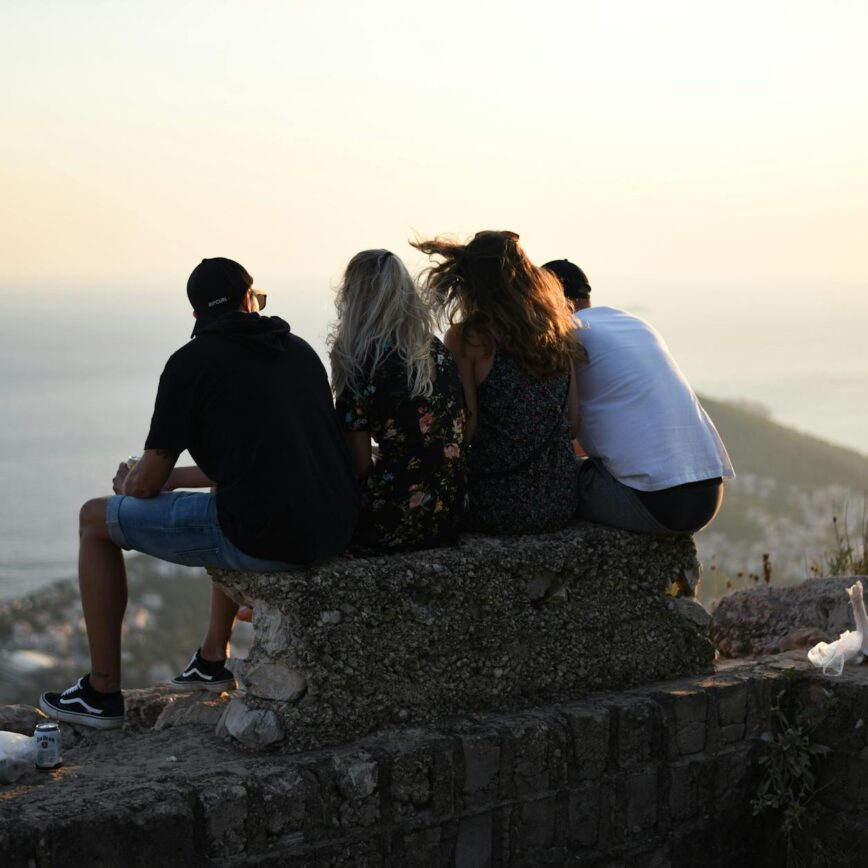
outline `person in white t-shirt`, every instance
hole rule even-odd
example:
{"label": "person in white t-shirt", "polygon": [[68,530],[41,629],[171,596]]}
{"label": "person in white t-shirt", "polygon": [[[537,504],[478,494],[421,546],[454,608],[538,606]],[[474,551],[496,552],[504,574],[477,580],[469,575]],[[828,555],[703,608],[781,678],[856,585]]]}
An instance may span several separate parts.
{"label": "person in white t-shirt", "polygon": [[577,332],[588,354],[588,362],[576,368],[582,420],[577,441],[587,456],[579,474],[576,517],[633,531],[656,533],[694,533],[709,524],[719,510],[723,495],[723,480],[735,477],[732,464],[716,429],[668,349],[661,335],[645,320],[615,308],[591,306],[589,281],[582,270],[567,260],[555,260],[544,265],[559,278],[576,311]]}

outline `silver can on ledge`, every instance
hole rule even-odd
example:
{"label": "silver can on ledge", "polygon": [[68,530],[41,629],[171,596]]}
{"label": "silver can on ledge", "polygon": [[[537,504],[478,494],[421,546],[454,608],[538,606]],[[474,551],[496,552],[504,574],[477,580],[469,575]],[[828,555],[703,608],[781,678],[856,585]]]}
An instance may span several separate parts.
{"label": "silver can on ledge", "polygon": [[36,757],[35,762],[36,768],[46,770],[55,769],[61,766],[63,761],[60,729],[58,723],[52,721],[37,723],[33,736],[36,747]]}

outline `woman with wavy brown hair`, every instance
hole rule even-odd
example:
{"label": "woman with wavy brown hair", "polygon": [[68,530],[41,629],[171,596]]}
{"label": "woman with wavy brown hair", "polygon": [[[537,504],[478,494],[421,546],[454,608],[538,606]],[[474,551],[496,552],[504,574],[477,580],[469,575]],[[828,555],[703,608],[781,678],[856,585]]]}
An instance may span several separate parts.
{"label": "woman with wavy brown hair", "polygon": [[585,356],[557,277],[533,265],[520,246],[517,233],[484,230],[465,243],[442,239],[414,242],[413,247],[436,259],[425,275],[425,287],[434,311],[450,324],[444,340],[458,362],[469,416],[465,433],[469,442],[470,518],[472,528],[489,533],[531,533],[551,531],[567,525],[575,509],[578,464],[571,443],[579,424],[579,404],[574,375],[575,364]]}

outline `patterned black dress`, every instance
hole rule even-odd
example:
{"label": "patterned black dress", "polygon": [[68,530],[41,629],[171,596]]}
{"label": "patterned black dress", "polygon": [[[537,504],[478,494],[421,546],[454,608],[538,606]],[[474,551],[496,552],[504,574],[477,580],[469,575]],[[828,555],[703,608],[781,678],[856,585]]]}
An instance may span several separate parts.
{"label": "patterned black dress", "polygon": [[477,386],[478,427],[469,452],[470,506],[469,523],[475,531],[498,534],[542,533],[563,528],[571,519],[575,510],[579,464],[574,453],[567,407],[569,374],[543,381],[525,370],[509,357],[498,352],[487,378]]}
{"label": "patterned black dress", "polygon": [[409,397],[406,370],[398,354],[392,351],[357,393],[347,389],[337,397],[336,407],[340,424],[349,430],[370,432],[381,453],[370,475],[362,482],[363,512],[353,541],[363,546],[394,551],[432,547],[452,543],[464,519],[467,497],[466,465],[464,443],[465,414],[463,396],[456,365],[450,353],[439,340],[434,339],[430,347],[436,373],[432,397]]}

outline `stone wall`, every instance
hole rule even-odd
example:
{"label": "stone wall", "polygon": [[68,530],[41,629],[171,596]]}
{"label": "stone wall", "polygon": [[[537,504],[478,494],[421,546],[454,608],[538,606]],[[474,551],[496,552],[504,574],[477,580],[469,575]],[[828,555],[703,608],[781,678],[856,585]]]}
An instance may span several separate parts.
{"label": "stone wall", "polygon": [[228,712],[222,729],[252,747],[278,742],[288,751],[344,742],[385,727],[428,723],[444,716],[516,710],[580,695],[710,671],[715,653],[707,637],[707,616],[697,602],[663,593],[689,593],[699,574],[694,545],[688,537],[652,537],[582,523],[559,533],[513,538],[467,536],[455,547],[384,557],[339,559],[312,569],[265,575],[228,572],[213,573],[229,594],[254,606],[254,641],[248,657],[237,669],[247,692]]}
{"label": "stone wall", "polygon": [[[522,868],[526,866],[764,866],[784,865],[787,850],[774,822],[752,816],[751,803],[764,771],[758,762],[775,703],[784,687],[794,691],[802,708],[833,698],[832,710],[814,736],[832,749],[819,763],[820,783],[809,807],[813,836],[841,867],[868,865],[868,672],[849,667],[843,678],[831,683],[800,663],[785,661],[732,667],[723,672],[502,715],[447,721],[435,727],[395,730],[332,749],[295,754],[252,754],[213,736],[213,726],[191,726],[193,697],[175,700],[170,694],[131,696],[132,714],[124,731],[75,734],[67,727],[66,764],[56,772],[35,772],[17,784],[0,788],[0,862],[6,868],[180,866],[269,866],[385,868]],[[175,723],[158,731],[143,729],[156,720]],[[167,714],[175,702],[184,704],[184,714]]]}
{"label": "stone wall", "polygon": [[[517,713],[392,734],[300,761],[291,759],[281,785],[294,781],[293,791],[266,794],[275,784],[226,782],[224,792],[235,793],[234,821],[222,816],[219,834],[210,841],[212,857],[261,853],[265,865],[291,865],[506,866],[585,864],[652,865],[730,865],[740,859],[748,865],[758,845],[747,806],[755,785],[754,740],[767,726],[773,679],[733,674],[694,679]],[[275,803],[258,821],[247,794],[258,789],[259,804]]]}

